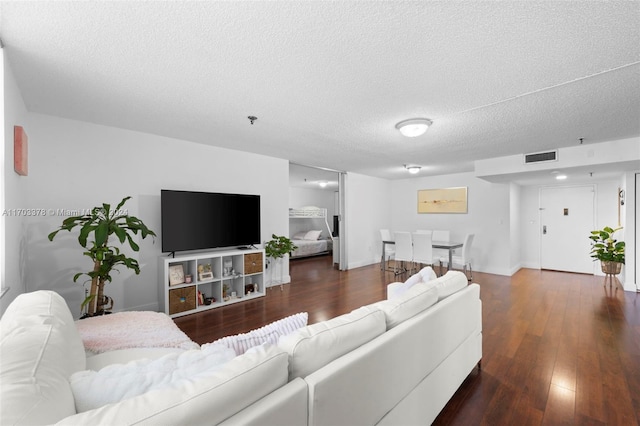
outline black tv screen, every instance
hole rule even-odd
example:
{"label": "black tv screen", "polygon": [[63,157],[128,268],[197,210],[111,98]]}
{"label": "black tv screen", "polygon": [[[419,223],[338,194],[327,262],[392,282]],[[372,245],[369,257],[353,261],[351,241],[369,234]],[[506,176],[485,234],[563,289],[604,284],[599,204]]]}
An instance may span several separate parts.
{"label": "black tv screen", "polygon": [[250,245],[260,243],[261,239],[260,216],[260,196],[256,195],[198,192],[170,190],[161,190],[161,220],[162,252],[184,251]]}

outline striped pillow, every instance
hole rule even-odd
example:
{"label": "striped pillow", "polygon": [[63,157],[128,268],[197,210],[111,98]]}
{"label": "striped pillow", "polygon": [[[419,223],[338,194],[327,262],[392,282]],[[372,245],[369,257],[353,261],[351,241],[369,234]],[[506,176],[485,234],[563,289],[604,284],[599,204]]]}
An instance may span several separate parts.
{"label": "striped pillow", "polygon": [[262,327],[246,333],[231,336],[227,336],[217,340],[214,343],[222,344],[234,350],[237,356],[246,352],[249,348],[260,345],[264,343],[277,343],[280,336],[284,336],[298,329],[306,326],[308,321],[308,312],[302,312],[276,321]]}

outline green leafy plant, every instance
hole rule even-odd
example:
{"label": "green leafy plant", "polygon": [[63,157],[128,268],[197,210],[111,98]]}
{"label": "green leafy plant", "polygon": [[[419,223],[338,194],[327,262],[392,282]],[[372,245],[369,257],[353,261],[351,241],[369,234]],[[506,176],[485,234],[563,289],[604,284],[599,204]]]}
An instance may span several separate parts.
{"label": "green leafy plant", "polygon": [[272,239],[265,244],[265,252],[267,256],[274,259],[283,258],[286,254],[290,254],[298,248],[293,243],[290,239],[284,236],[278,236],[272,233]]}
{"label": "green leafy plant", "polygon": [[591,235],[589,237],[591,240],[591,257],[595,260],[599,260],[605,262],[616,262],[624,264],[625,262],[625,241],[617,241],[612,235],[623,227],[615,228],[605,227],[601,230],[591,231]]}
{"label": "green leafy plant", "polygon": [[138,261],[123,254],[118,247],[109,245],[109,237],[115,234],[121,245],[127,244],[134,251],[139,251],[139,246],[134,240],[133,236],[139,233],[143,239],[149,236],[156,237],[155,233],[151,230],[139,219],[133,216],[129,216],[122,208],[131,197],[127,196],[119,203],[115,209],[111,209],[111,205],[105,203],[100,206],[92,208],[90,214],[69,217],[65,219],[60,227],[47,236],[51,242],[60,230],[70,231],[76,227],[80,228],[78,239],[79,244],[85,249],[83,255],[87,256],[94,262],[92,271],[76,273],[72,280],[76,283],[80,276],[85,275],[89,277],[91,282],[91,290],[81,306],[83,310],[88,304],[87,316],[100,315],[105,313],[105,307],[111,299],[104,295],[104,284],[113,280],[111,274],[117,266],[123,265],[137,274],[141,273]]}

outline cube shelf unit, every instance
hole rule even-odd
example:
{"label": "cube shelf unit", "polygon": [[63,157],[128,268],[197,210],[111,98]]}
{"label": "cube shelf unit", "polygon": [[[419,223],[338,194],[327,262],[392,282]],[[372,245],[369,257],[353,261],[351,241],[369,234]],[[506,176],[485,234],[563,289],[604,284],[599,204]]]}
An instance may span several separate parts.
{"label": "cube shelf unit", "polygon": [[[239,302],[265,296],[265,282],[264,278],[265,262],[265,251],[257,248],[247,250],[235,250],[215,251],[172,257],[163,256],[159,260],[160,308],[171,317],[177,317],[220,307]],[[179,283],[170,284],[172,267],[177,267],[181,271],[173,279]],[[200,303],[199,292],[205,297],[215,299],[208,305]],[[191,282],[187,283],[183,280],[187,275],[191,275]]]}

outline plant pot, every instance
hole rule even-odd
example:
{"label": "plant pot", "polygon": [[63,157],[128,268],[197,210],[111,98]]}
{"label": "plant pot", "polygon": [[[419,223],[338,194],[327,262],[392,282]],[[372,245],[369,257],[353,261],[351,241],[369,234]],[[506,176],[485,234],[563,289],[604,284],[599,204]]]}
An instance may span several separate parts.
{"label": "plant pot", "polygon": [[602,272],[606,274],[615,275],[620,274],[622,265],[623,264],[619,262],[609,261],[601,261],[601,266]]}

